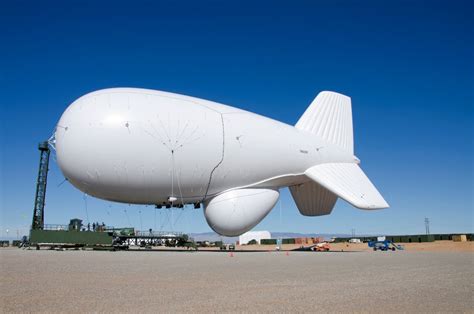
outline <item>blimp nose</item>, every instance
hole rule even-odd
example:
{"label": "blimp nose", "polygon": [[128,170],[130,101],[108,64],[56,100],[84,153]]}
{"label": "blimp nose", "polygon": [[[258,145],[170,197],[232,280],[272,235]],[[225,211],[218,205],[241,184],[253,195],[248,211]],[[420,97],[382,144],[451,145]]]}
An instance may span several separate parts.
{"label": "blimp nose", "polygon": [[148,104],[146,96],[132,91],[119,89],[110,89],[95,92],[86,95],[73,102],[65,111],[58,122],[55,135],[56,141],[56,154],[58,166],[70,183],[80,190],[90,195],[107,200],[130,203],[147,204],[157,204],[163,201],[160,197],[162,190],[167,190],[166,180],[169,176],[169,153],[157,139],[157,131],[151,120],[161,113],[158,106],[149,106],[147,111],[142,108]]}
{"label": "blimp nose", "polygon": [[[119,184],[123,183],[128,168],[132,166],[127,160],[134,148],[130,140],[131,114],[126,107],[118,105],[112,107],[106,95],[86,95],[71,104],[62,115],[57,125],[55,133],[55,141],[57,162],[65,177],[77,188],[87,193],[94,195],[98,189],[102,194],[113,194]],[[110,198],[105,195],[99,197]],[[105,191],[102,187],[107,187]]]}
{"label": "blimp nose", "polygon": [[55,142],[57,162],[64,176],[74,185],[82,191],[87,192],[87,185],[91,183],[90,173],[93,162],[91,156],[94,151],[91,141],[90,134],[90,121],[89,117],[92,118],[90,110],[84,108],[85,102],[83,99],[79,99],[68,107],[61,117],[56,127],[55,134]]}

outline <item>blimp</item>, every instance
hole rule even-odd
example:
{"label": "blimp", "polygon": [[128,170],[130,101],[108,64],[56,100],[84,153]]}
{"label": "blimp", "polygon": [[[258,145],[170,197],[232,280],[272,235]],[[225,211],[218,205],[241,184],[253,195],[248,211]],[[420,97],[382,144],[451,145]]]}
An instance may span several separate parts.
{"label": "blimp", "polygon": [[361,161],[354,154],[351,98],[335,92],[321,91],[294,126],[224,104],[169,92],[134,88],[114,88],[100,90],[84,95],[68,106],[57,124],[54,135],[57,162],[64,176],[73,186],[87,194],[105,200],[133,204],[151,204],[160,207],[182,207],[190,204],[203,209],[205,220],[214,231],[225,236],[238,236],[252,229],[270,212],[279,199],[280,189],[288,187],[300,213],[306,216],[330,215],[339,197],[359,209],[379,209],[388,207],[387,203],[359,166]]}

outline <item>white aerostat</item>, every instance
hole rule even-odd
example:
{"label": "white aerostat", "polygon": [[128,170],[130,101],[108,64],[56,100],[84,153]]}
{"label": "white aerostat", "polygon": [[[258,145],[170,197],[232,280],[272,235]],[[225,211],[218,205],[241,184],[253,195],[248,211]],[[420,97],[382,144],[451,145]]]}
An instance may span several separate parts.
{"label": "white aerostat", "polygon": [[244,110],[197,98],[160,91],[131,88],[112,88],[90,93],[73,102],[62,115],[55,132],[57,162],[65,177],[78,189],[92,196],[111,201],[162,206],[204,205],[204,214],[211,228],[221,235],[236,236],[250,230],[266,216],[278,201],[280,188],[288,187],[302,215],[315,216],[330,214],[338,197],[359,208],[366,209],[385,208],[389,206],[360,168],[358,158],[354,156],[351,102],[349,97],[333,92],[320,92],[294,127]]}

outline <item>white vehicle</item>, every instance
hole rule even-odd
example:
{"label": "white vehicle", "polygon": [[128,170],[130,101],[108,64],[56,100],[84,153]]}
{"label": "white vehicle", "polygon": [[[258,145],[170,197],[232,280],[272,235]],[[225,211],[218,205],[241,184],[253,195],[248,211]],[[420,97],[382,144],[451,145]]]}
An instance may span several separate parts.
{"label": "white vehicle", "polygon": [[360,168],[358,158],[354,155],[351,104],[350,97],[332,92],[320,92],[294,127],[244,110],[197,98],[159,91],[133,88],[114,88],[93,92],[78,99],[67,108],[58,122],[55,133],[55,145],[58,164],[64,175],[76,188],[90,195],[107,200],[135,204],[154,204],[158,206],[182,206],[186,204],[204,204],[204,214],[211,228],[221,235],[237,236],[253,228],[267,215],[277,202],[280,188],[288,186],[302,215],[315,216],[330,214],[339,196],[357,208],[368,209],[385,208],[389,206]]}

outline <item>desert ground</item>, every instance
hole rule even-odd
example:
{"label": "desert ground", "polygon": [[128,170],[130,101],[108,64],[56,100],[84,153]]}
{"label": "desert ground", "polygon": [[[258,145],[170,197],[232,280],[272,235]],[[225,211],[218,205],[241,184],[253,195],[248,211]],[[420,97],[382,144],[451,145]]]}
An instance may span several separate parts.
{"label": "desert ground", "polygon": [[140,251],[130,252],[25,250],[14,248],[0,249],[0,269],[3,277],[0,283],[0,313],[22,312],[276,312],[446,312],[474,312],[474,256],[471,245],[458,251],[441,250],[435,245],[428,251],[410,250],[389,252],[357,251],[357,244],[349,250],[329,252],[192,252]]}
{"label": "desert ground", "polygon": [[[417,252],[417,251],[424,252],[469,252],[474,253],[474,242],[434,241],[436,242],[410,243],[398,243],[403,246],[404,251]],[[367,243],[330,243],[330,251],[335,252],[369,252],[374,250],[369,247]],[[235,248],[236,251],[261,251],[265,252],[272,251],[276,251],[276,245],[237,245]],[[301,246],[308,247],[314,244],[284,244],[280,247],[282,251],[290,251],[303,247]],[[152,247],[152,250],[166,251],[179,250],[183,250],[183,248],[172,248],[160,246]],[[198,251],[219,251],[219,248],[213,247],[201,247]],[[130,246],[132,250],[142,250],[142,248]]]}
{"label": "desert ground", "polygon": [[[471,241],[467,242],[439,241],[434,242],[412,243],[400,243],[406,251],[444,252],[470,252],[474,253],[474,242]],[[355,252],[372,251],[372,248],[368,247],[367,243],[330,243],[331,251],[348,251]],[[235,247],[238,250],[262,250],[266,251],[275,249],[276,245],[244,245]],[[292,250],[301,247],[301,245],[286,244],[282,246],[282,250]],[[306,244],[303,246],[310,246],[310,244]]]}
{"label": "desert ground", "polygon": [[[464,242],[442,241],[434,241],[436,242],[414,243],[398,243],[403,246],[406,251],[431,252],[470,252],[474,253],[474,242]],[[364,251],[370,251],[373,249],[368,247],[366,243],[353,244],[347,243],[339,243],[335,244],[331,244],[331,249],[335,251],[341,250]]]}

